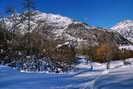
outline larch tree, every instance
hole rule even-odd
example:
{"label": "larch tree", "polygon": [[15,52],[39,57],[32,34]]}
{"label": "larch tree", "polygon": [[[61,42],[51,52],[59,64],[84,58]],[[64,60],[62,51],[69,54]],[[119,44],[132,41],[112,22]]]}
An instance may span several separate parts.
{"label": "larch tree", "polygon": [[114,53],[117,49],[117,46],[116,46],[112,44],[106,43],[108,42],[105,42],[101,43],[99,47],[96,49],[96,59],[101,62],[107,62],[107,69],[111,68],[110,67],[110,62],[113,58],[114,57]]}
{"label": "larch tree", "polygon": [[28,24],[27,33],[28,34],[27,37],[27,42],[29,46],[27,48],[27,53],[29,56],[32,52],[32,47],[30,33],[32,29],[31,26],[32,17],[34,16],[32,13],[32,12],[34,8],[34,1],[32,0],[23,0],[24,4],[23,2],[24,9],[26,9],[26,11],[25,15],[24,15],[27,21],[28,21],[27,24]]}

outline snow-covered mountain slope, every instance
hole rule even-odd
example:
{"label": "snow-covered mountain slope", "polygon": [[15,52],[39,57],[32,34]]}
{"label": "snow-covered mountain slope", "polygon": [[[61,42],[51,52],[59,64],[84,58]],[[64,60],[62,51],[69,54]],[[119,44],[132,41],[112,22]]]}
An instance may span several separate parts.
{"label": "snow-covered mountain slope", "polygon": [[131,20],[127,20],[119,23],[115,26],[111,28],[112,30],[118,32],[124,37],[130,41],[133,42],[133,21]]}
{"label": "snow-covered mountain slope", "polygon": [[119,33],[112,32],[107,29],[99,27],[87,27],[87,25],[82,23],[73,23],[69,25],[68,28],[66,28],[65,32],[64,30],[65,34],[66,34],[77,39],[78,39],[79,43],[79,46],[83,45],[82,46],[87,44],[88,45],[92,45],[90,46],[97,45],[98,45],[102,42],[108,42],[110,44],[128,44],[128,40],[127,42]]}
{"label": "snow-covered mountain slope", "polygon": [[[73,22],[73,20],[67,17],[55,14],[47,13],[43,13],[39,11],[31,11],[31,23],[30,21],[31,25],[31,32],[34,28],[35,29],[39,26],[41,26],[45,24],[46,23],[49,25],[51,25],[59,29],[64,29],[65,27]],[[25,12],[21,14],[15,14],[10,16],[6,18],[5,18],[7,26],[9,29],[13,27],[15,25],[17,28],[18,29],[22,32],[20,33],[24,33],[28,32],[26,31],[28,27],[28,18],[27,16],[28,12]]]}
{"label": "snow-covered mountain slope", "polygon": [[38,20],[47,21],[47,23],[57,26],[65,27],[66,26],[72,23],[72,19],[71,19],[67,17],[61,16],[62,15],[53,14],[49,13],[51,14],[44,13],[37,11],[35,12],[38,13],[34,16],[33,16],[37,22]]}
{"label": "snow-covered mountain slope", "polygon": [[83,59],[81,59],[78,65],[75,67],[76,71],[66,73],[62,74],[54,74],[36,73],[29,73],[19,72],[15,69],[5,66],[0,66],[0,89],[30,89],[28,88],[35,89],[133,89],[133,84],[132,86],[133,80],[133,71],[131,70],[133,67],[133,59],[129,59],[129,60],[131,63],[131,65],[128,65],[124,66],[121,61],[115,61],[111,63],[111,68],[110,70],[106,70],[106,64],[92,63],[94,67],[93,71],[92,69],[91,71],[89,65],[90,67],[89,61],[88,63]]}
{"label": "snow-covered mountain slope", "polygon": [[[75,21],[67,17],[66,17],[59,15],[53,14],[49,14],[37,11],[33,11],[30,13],[34,14],[31,16],[31,27],[30,32],[32,32],[39,33],[39,34],[43,40],[48,40],[50,39],[55,40],[68,41],[73,40],[78,42],[79,46],[84,45],[90,45],[92,46],[101,44],[99,43],[105,41],[110,43],[108,44],[118,44],[116,45],[124,44],[128,44],[129,42],[122,37],[119,33],[112,32],[107,29],[99,27],[93,27],[86,24],[82,22]],[[13,32],[19,33],[23,33],[23,34],[27,33],[28,25],[27,17],[26,17],[28,12],[24,12],[24,13],[15,15],[17,18],[16,19],[13,15],[7,18],[6,17],[6,22],[8,30],[16,30]],[[19,23],[19,20],[21,21],[23,22]],[[14,20],[15,18],[15,22]]]}

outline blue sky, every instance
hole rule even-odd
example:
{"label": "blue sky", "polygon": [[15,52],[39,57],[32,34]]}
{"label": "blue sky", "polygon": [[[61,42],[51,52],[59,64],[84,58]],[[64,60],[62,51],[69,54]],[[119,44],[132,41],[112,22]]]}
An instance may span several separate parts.
{"label": "blue sky", "polygon": [[[133,0],[33,0],[35,1],[36,9],[37,9],[44,12],[49,13],[53,13],[58,14],[72,18],[72,19],[82,21],[88,23],[90,25],[94,26],[109,27],[107,28],[111,27],[117,23],[124,20],[129,20],[127,19],[133,20]],[[21,12],[21,8],[22,0],[0,0],[0,13],[3,13],[6,7],[8,7],[13,6],[13,5],[17,7],[17,11],[20,12]]]}

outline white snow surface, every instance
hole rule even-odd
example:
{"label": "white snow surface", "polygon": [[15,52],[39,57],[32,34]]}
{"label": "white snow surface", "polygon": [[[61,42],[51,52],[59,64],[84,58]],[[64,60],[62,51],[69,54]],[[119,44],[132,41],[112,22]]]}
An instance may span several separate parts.
{"label": "white snow surface", "polygon": [[80,60],[78,65],[74,68],[74,70],[67,73],[59,74],[33,73],[20,72],[15,69],[9,68],[11,67],[3,66],[1,64],[0,69],[0,89],[133,89],[133,69],[132,71],[133,65],[133,58],[131,58],[127,60],[132,63],[130,64],[132,65],[123,65],[121,61],[115,61],[111,62],[111,69],[107,70],[106,68],[106,64],[103,64],[92,62],[93,66],[94,64],[94,69],[92,70],[90,70],[90,64],[89,60],[88,62],[83,59]]}
{"label": "white snow surface", "polygon": [[[131,20],[126,20],[124,21],[119,23],[115,26],[111,28],[115,30],[120,30],[126,27],[127,28],[130,26],[133,26],[133,21]],[[128,29],[125,30],[130,30]]]}
{"label": "white snow surface", "polygon": [[[32,15],[31,27],[31,31],[37,27],[38,26],[38,22],[43,22],[48,23],[46,24],[59,28],[54,31],[54,32],[58,34],[56,35],[60,35],[67,26],[73,22],[73,20],[67,17],[56,14],[48,13],[44,13],[37,10],[33,12],[36,13],[33,17]],[[26,20],[24,20],[23,23],[20,23],[16,26],[21,30],[19,31],[23,34],[27,32],[25,29],[28,27],[28,21]],[[11,18],[5,18],[6,20],[6,24],[8,29],[10,30],[13,26],[13,24],[15,24],[13,20],[12,22],[13,17],[9,17]],[[14,20],[17,22],[19,22],[21,18],[21,17],[18,16],[21,15],[19,14],[15,14],[19,17],[17,17],[18,18]]]}
{"label": "white snow surface", "polygon": [[36,21],[37,20],[41,20],[48,21],[49,24],[54,24],[58,26],[63,26],[63,27],[72,23],[72,20],[70,18],[61,16],[62,15],[52,14],[50,13],[46,14],[48,13],[44,13],[37,11],[35,12],[38,12],[38,15],[35,16]]}
{"label": "white snow surface", "polygon": [[132,50],[133,52],[133,45],[122,45],[124,46],[120,46],[119,49],[121,49]]}
{"label": "white snow surface", "polygon": [[130,41],[133,42],[133,20],[127,20],[123,21],[119,23],[111,28],[113,32],[114,31],[115,31],[119,33],[124,37]]}

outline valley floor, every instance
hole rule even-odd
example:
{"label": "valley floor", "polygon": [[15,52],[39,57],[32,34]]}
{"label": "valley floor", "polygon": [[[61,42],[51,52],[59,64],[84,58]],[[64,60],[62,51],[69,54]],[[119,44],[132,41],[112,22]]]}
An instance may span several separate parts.
{"label": "valley floor", "polygon": [[106,66],[105,64],[93,63],[94,69],[92,70],[90,70],[90,65],[89,63],[87,64],[83,62],[83,61],[74,68],[73,71],[67,72],[69,73],[55,74],[37,73],[30,73],[20,72],[15,69],[10,68],[10,67],[0,65],[0,89],[133,89],[133,59],[132,59],[127,60],[131,62],[131,65],[126,65],[125,67],[121,61],[116,61],[111,63],[111,69],[107,70],[106,71]]}

